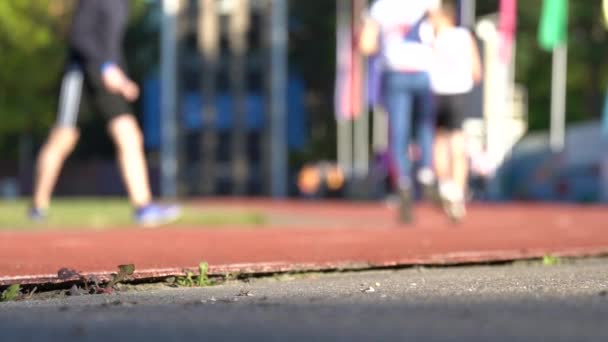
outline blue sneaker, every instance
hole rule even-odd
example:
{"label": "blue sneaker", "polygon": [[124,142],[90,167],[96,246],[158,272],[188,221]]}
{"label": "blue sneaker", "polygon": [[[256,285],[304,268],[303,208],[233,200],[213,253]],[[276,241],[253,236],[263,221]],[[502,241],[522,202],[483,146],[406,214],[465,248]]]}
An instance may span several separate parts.
{"label": "blue sneaker", "polygon": [[136,223],[144,227],[153,227],[173,222],[180,218],[181,214],[181,210],[179,206],[173,205],[154,204],[150,204],[141,208],[140,208],[135,211],[135,219]]}
{"label": "blue sneaker", "polygon": [[46,220],[48,216],[47,211],[43,209],[32,207],[28,210],[28,217],[31,221],[38,222],[42,222]]}

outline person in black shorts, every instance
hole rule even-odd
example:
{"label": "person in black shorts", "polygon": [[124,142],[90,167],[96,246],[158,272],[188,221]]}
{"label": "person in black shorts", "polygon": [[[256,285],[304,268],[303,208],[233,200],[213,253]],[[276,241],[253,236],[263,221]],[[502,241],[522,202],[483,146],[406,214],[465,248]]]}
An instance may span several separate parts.
{"label": "person in black shorts", "polygon": [[462,130],[463,124],[468,115],[468,102],[469,93],[465,94],[443,95],[436,95],[435,99],[436,113],[436,126],[439,130],[451,132]]}
{"label": "person in black shorts", "polygon": [[181,212],[177,206],[162,205],[153,203],[149,183],[143,145],[143,136],[130,105],[139,97],[139,87],[126,75],[125,61],[122,49],[123,39],[128,20],[129,0],[80,0],[75,11],[69,35],[69,52],[61,87],[57,120],[38,156],[36,168],[32,203],[29,213],[30,218],[34,220],[42,220],[46,218],[52,192],[62,165],[75,146],[79,136],[77,125],[83,91],[87,93],[96,109],[107,121],[107,129],[116,147],[120,169],[130,200],[135,212],[134,216],[137,223],[146,226],[150,226],[168,222],[178,218]]}
{"label": "person in black shorts", "polygon": [[456,10],[452,1],[443,1],[439,8],[430,13],[430,18],[435,30],[435,38],[433,44],[433,64],[431,72],[431,85],[436,97],[436,111],[437,128],[434,147],[434,164],[438,182],[440,199],[447,214],[453,219],[458,221],[463,219],[466,213],[465,202],[468,179],[468,158],[466,148],[466,139],[463,127],[463,123],[467,116],[468,107],[467,102],[474,85],[480,81],[482,76],[481,64],[476,40],[468,29],[455,26]]}

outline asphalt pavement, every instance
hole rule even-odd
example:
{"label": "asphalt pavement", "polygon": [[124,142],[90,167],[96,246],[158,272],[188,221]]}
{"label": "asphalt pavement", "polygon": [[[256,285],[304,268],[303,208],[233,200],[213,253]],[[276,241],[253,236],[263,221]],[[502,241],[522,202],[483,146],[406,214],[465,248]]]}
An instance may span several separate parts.
{"label": "asphalt pavement", "polygon": [[348,273],[285,275],[230,282],[223,285],[203,288],[171,288],[164,286],[141,286],[131,290],[110,295],[78,296],[4,303],[0,303],[0,341],[109,341],[114,340],[139,341],[220,340],[275,341],[393,341],[397,340],[432,341],[608,341],[608,259],[588,259],[547,266],[537,263],[520,263],[504,265],[433,268],[416,268]]}

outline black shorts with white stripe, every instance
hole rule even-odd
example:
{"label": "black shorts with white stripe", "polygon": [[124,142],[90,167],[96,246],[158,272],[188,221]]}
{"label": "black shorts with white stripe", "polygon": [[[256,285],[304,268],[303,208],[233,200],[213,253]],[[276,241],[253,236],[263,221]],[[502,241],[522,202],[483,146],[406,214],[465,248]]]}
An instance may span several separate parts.
{"label": "black shorts with white stripe", "polygon": [[105,117],[108,121],[123,114],[128,114],[132,113],[131,105],[121,95],[110,93],[103,84],[100,70],[95,70],[97,68],[85,67],[79,63],[69,63],[64,73],[60,92],[58,113],[56,125],[64,127],[73,127],[77,126],[82,99],[83,90],[94,105],[96,110]]}

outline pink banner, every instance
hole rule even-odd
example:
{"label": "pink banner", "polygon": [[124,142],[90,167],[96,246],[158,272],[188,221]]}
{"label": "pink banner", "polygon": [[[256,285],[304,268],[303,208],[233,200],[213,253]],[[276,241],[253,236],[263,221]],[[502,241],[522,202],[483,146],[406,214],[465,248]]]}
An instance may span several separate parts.
{"label": "pink banner", "polygon": [[517,0],[501,0],[500,3],[499,31],[501,38],[500,54],[501,60],[505,63],[509,61],[512,55],[513,43],[515,38],[517,23]]}
{"label": "pink banner", "polygon": [[360,13],[362,1],[341,0],[345,2],[344,6],[338,14],[337,41],[337,61],[336,80],[335,109],[337,117],[343,119],[354,119],[361,113],[363,106],[364,99],[363,88],[363,67],[358,45],[358,38],[361,27]]}

